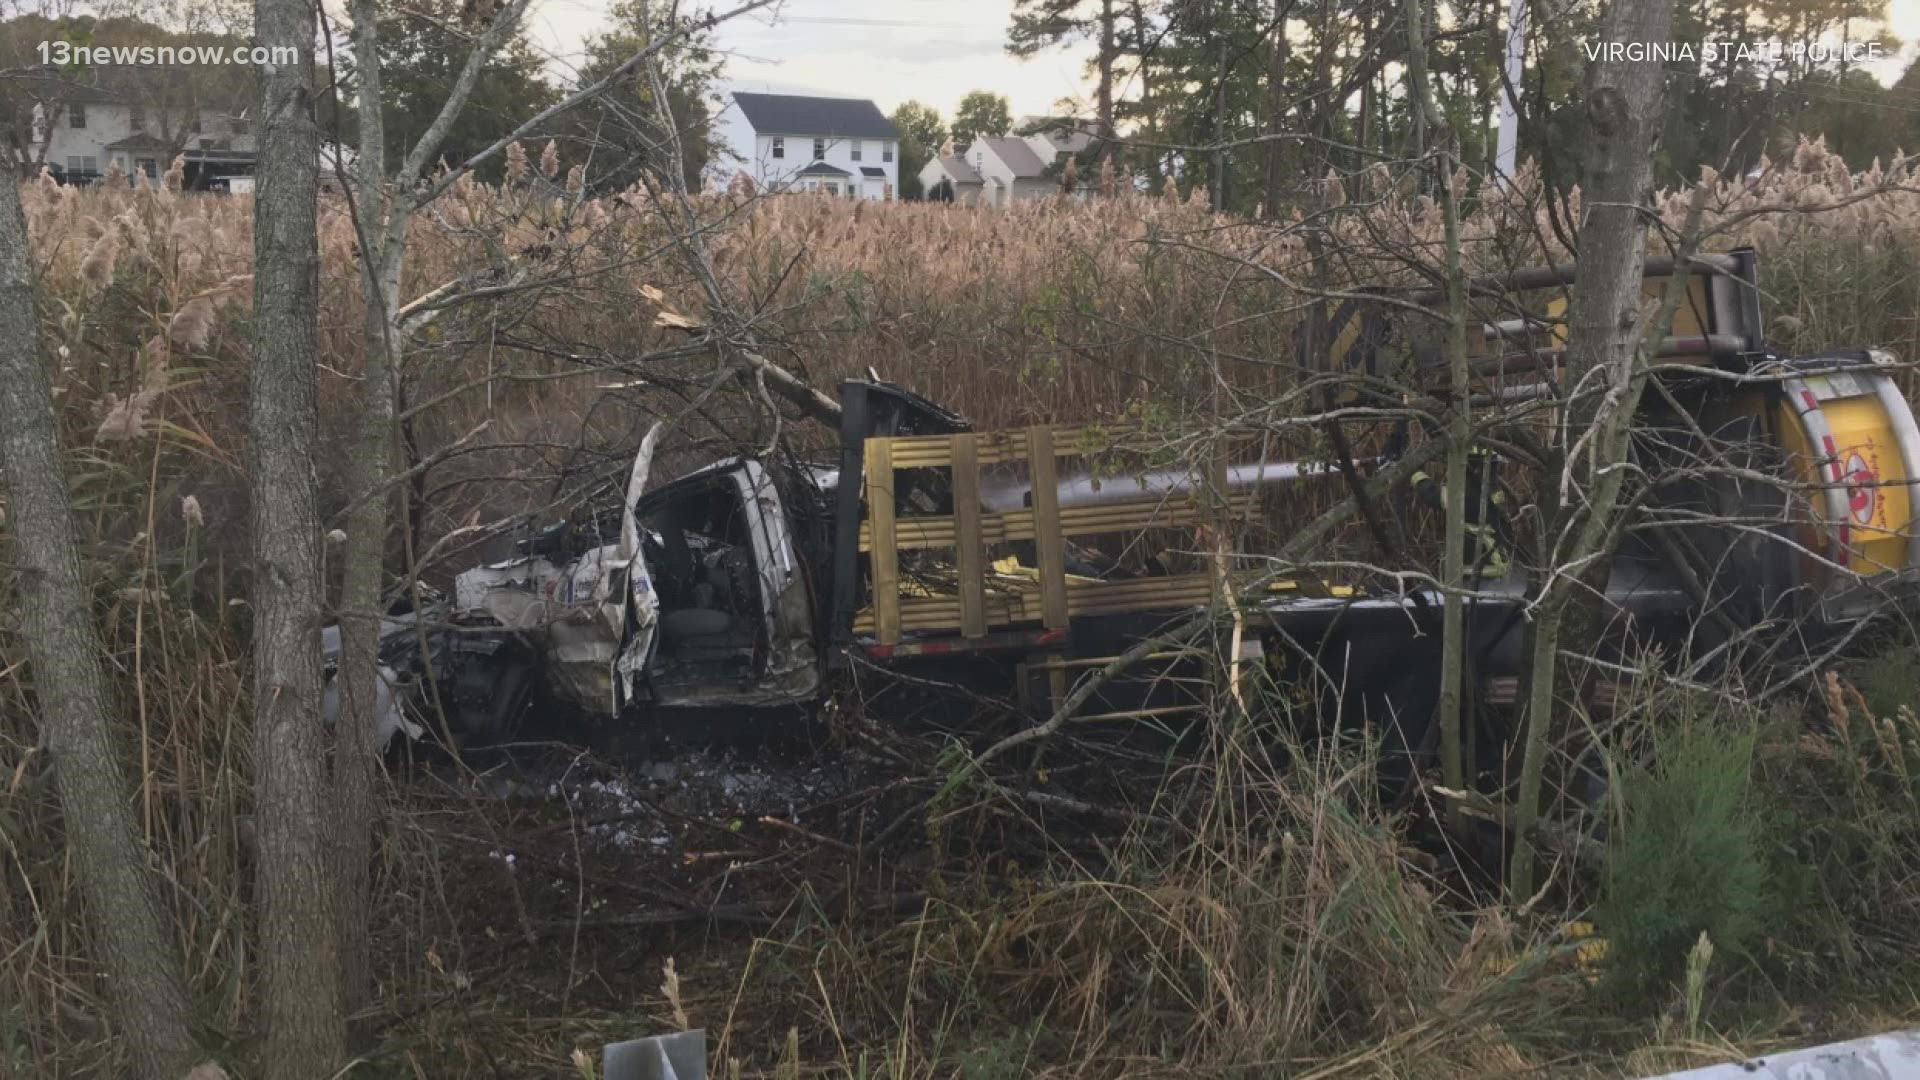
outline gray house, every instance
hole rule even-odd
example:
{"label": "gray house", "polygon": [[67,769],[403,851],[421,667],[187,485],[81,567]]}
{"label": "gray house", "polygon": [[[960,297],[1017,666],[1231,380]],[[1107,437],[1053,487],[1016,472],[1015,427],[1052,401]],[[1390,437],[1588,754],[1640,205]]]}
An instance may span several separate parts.
{"label": "gray house", "polygon": [[1046,197],[1060,191],[1051,167],[1067,156],[1084,150],[1092,140],[1088,129],[1073,122],[1029,118],[1022,123],[1023,135],[978,138],[967,144],[948,143],[919,173],[926,197],[980,205],[999,206]]}

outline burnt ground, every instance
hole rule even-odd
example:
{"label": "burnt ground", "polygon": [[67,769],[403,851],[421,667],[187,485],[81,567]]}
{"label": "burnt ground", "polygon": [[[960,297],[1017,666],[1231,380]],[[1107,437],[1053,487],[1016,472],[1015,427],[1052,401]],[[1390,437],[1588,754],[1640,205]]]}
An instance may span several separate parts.
{"label": "burnt ground", "polygon": [[[576,1045],[595,1057],[605,1042],[673,1030],[678,1022],[662,991],[663,964],[675,961],[690,1024],[732,1033],[728,1053],[763,1063],[781,1051],[790,1026],[810,1041],[829,1027],[812,1013],[813,958],[821,943],[880,937],[922,908],[929,895],[1001,895],[1019,888],[1030,867],[1071,865],[1090,878],[1100,876],[1121,833],[1144,822],[1157,829],[1155,797],[1212,774],[1180,767],[1180,754],[1065,733],[985,783],[947,790],[960,756],[952,733],[882,724],[840,712],[819,738],[632,750],[581,750],[559,741],[472,752],[460,763],[426,751],[392,769],[405,812],[393,847],[411,860],[388,871],[399,890],[421,894],[426,915],[404,910],[386,925],[397,1019],[385,1026],[388,1042],[433,1063],[426,1076],[575,1076],[564,1051]],[[416,1003],[422,981],[439,996],[427,1014]],[[833,1059],[833,1046],[807,1047],[809,1059]]]}
{"label": "burnt ground", "polygon": [[[433,897],[434,915],[389,922],[396,989],[409,974],[440,991],[459,1020],[406,1015],[387,1026],[389,1045],[430,1042],[448,1075],[553,1076],[541,1068],[504,1065],[535,1054],[560,1069],[555,1050],[573,1042],[595,1053],[603,1041],[672,1030],[672,1013],[661,992],[663,963],[675,959],[694,1024],[716,1029],[730,1023],[750,1054],[779,1047],[793,1018],[737,1001],[750,953],[803,927],[883,928],[920,909],[936,878],[980,880],[982,868],[1007,865],[1018,852],[1059,851],[1064,841],[1096,857],[1100,834],[1117,834],[1129,818],[1065,791],[1075,768],[1048,769],[1046,788],[1015,797],[1016,812],[978,813],[931,844],[925,808],[941,787],[943,742],[867,731],[837,733],[818,746],[772,743],[700,747],[617,756],[548,743],[472,754],[460,763],[426,753],[393,768],[406,813],[394,849],[432,854],[390,874],[404,887]],[[412,868],[433,866],[438,882],[409,882]]]}

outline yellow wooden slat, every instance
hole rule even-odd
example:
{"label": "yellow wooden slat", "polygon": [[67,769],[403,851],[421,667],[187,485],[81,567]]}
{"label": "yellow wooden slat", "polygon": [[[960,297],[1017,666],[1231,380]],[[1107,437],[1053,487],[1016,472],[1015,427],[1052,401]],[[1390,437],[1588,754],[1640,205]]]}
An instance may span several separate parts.
{"label": "yellow wooden slat", "polygon": [[1197,595],[1204,598],[1211,586],[1214,576],[1210,573],[1148,577],[1107,581],[1092,580],[1068,581],[1066,588],[1070,601],[1077,604],[1099,598],[1112,599],[1133,598],[1150,600]]}
{"label": "yellow wooden slat", "polygon": [[[1065,581],[1066,603],[1069,617],[1115,614],[1137,611],[1160,611],[1205,606],[1213,598],[1214,580],[1211,573],[1114,581]],[[958,631],[961,627],[960,599],[956,596],[914,597],[898,597],[898,615],[902,631]],[[983,606],[989,623],[994,626],[1041,621],[1044,601],[1035,591],[1020,592],[988,592]],[[856,614],[855,632],[876,635],[874,610],[870,608]]]}
{"label": "yellow wooden slat", "polygon": [[[1203,523],[1207,518],[1201,507],[1188,496],[1173,498],[1153,498],[1086,506],[1063,507],[1060,511],[1061,535],[1070,537],[1158,528],[1186,528]],[[948,548],[957,545],[957,525],[952,517],[914,516],[898,517],[894,524],[895,544],[902,549]],[[1031,509],[980,514],[981,541],[987,544],[1033,539],[1035,534]],[[1236,515],[1248,513],[1254,505],[1253,495],[1243,492],[1231,497],[1229,506]],[[863,524],[859,542],[861,550],[871,549],[871,530]]]}
{"label": "yellow wooden slat", "polygon": [[[1074,456],[1119,449],[1148,450],[1155,441],[1137,424],[1092,425],[1080,424],[1044,425],[1053,434],[1054,456]],[[951,464],[951,435],[898,436],[892,440],[896,468],[942,467]],[[1028,456],[1029,442],[1026,429],[974,433],[977,440],[977,462],[982,466],[1023,460]]]}
{"label": "yellow wooden slat", "polygon": [[987,624],[985,612],[984,569],[985,554],[982,533],[976,435],[960,434],[952,437],[952,491],[954,502],[956,565],[959,581],[962,635],[972,639],[986,635]]}
{"label": "yellow wooden slat", "polygon": [[868,520],[873,538],[870,562],[876,635],[882,644],[898,644],[902,634],[898,575],[897,550],[894,533],[895,508],[894,475],[890,439],[874,438],[865,441],[865,484]]}
{"label": "yellow wooden slat", "polygon": [[[944,467],[952,463],[952,435],[898,437],[893,440],[896,468]],[[1000,464],[1005,462],[1023,460],[1027,450],[1024,432],[1016,430],[973,433],[976,444],[976,463],[980,465]]]}
{"label": "yellow wooden slat", "polygon": [[1037,568],[1039,573],[1042,599],[1043,624],[1049,628],[1064,628],[1069,620],[1065,580],[1065,539],[1061,529],[1056,461],[1052,428],[1041,426],[1028,429],[1029,459]]}
{"label": "yellow wooden slat", "polygon": [[[1068,611],[1072,618],[1151,611],[1168,611],[1207,606],[1214,597],[1215,579],[1211,573],[1108,581],[1068,580],[1066,584]],[[907,632],[958,631],[962,623],[958,596],[908,597],[899,599],[901,628]],[[985,600],[986,619],[992,628],[1040,621],[1041,615],[1040,597],[1031,582],[1023,582],[1025,592],[988,591]],[[1343,588],[1329,589],[1322,582],[1274,582],[1273,591],[1300,596],[1350,596],[1352,591]],[[856,613],[854,628],[860,634],[874,634],[875,614],[871,607]]]}

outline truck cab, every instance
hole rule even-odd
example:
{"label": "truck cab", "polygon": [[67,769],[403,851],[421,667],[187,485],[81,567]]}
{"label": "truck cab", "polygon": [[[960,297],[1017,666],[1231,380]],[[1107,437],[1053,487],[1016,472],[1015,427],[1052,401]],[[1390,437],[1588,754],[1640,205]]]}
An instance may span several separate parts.
{"label": "truck cab", "polygon": [[602,721],[638,706],[769,706],[806,701],[819,685],[809,582],[802,571],[782,496],[763,463],[743,457],[715,463],[648,493],[643,490],[653,448],[644,445],[633,470],[616,537],[587,546],[560,564],[547,552],[532,552],[464,572],[456,578],[454,619],[483,634],[515,633],[537,643],[535,658],[553,696]]}
{"label": "truck cab", "polygon": [[[559,525],[524,545],[518,556],[458,574],[450,619],[466,648],[508,636],[523,644],[516,662],[534,667],[552,696],[603,722],[647,708],[767,708],[805,704],[819,695],[840,555],[833,540],[836,516],[850,518],[857,533],[861,492],[835,504],[840,470],[827,466],[777,464],[741,456],[715,462],[649,491],[658,427],[637,450],[618,512],[593,515],[585,526]],[[841,389],[847,422],[841,434],[858,452],[867,436],[963,430],[966,422],[906,390],[873,380],[849,380]]]}

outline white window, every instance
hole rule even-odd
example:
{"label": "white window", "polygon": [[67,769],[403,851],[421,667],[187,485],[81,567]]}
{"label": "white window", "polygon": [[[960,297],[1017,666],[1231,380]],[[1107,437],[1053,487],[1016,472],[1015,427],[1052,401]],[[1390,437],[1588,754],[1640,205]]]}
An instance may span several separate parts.
{"label": "white window", "polygon": [[134,132],[144,132],[146,127],[146,120],[144,106],[139,103],[131,103],[129,107],[129,127]]}
{"label": "white window", "polygon": [[771,140],[771,157],[774,159],[784,159],[784,138],[780,137],[773,137]]}
{"label": "white window", "polygon": [[68,106],[69,121],[70,127],[76,129],[85,129],[87,125],[87,116],[85,106],[77,103]]}
{"label": "white window", "polygon": [[824,159],[826,151],[826,140],[823,138],[815,138],[813,141],[813,159],[817,161]]}
{"label": "white window", "polygon": [[157,159],[151,158],[141,158],[137,160],[137,165],[140,171],[150,178],[157,178],[159,174],[157,167]]}
{"label": "white window", "polygon": [[98,159],[94,156],[69,156],[67,160],[67,170],[70,175],[76,174],[89,176],[98,174]]}
{"label": "white window", "polygon": [[840,192],[839,185],[836,181],[822,181],[819,190],[824,190],[829,196],[838,196]]}
{"label": "white window", "polygon": [[850,141],[851,160],[857,162],[862,160],[862,142],[857,139]]}
{"label": "white window", "polygon": [[892,162],[894,159],[894,145],[891,141],[883,142],[882,149],[882,162]]}

